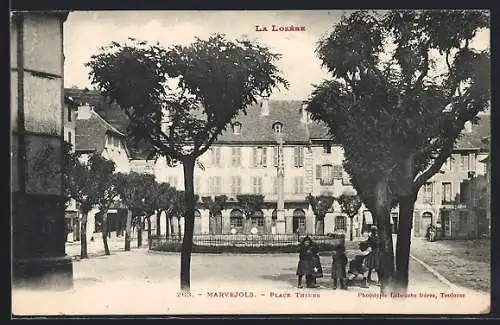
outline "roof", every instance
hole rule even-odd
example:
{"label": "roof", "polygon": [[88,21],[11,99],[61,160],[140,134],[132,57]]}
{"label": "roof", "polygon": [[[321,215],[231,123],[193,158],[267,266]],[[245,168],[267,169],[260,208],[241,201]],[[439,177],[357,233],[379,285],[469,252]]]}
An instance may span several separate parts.
{"label": "roof", "polygon": [[478,116],[479,120],[477,123],[472,125],[471,133],[463,133],[457,140],[455,145],[455,149],[459,150],[472,149],[478,149],[482,151],[489,151],[489,145],[488,141],[484,141],[485,138],[489,138],[491,134],[491,116],[488,114]]}
{"label": "roof", "polygon": [[[88,151],[95,150],[100,153],[104,150],[105,140],[105,134],[108,132],[112,133],[124,139],[125,139],[125,135],[119,131],[103,119],[99,114],[92,110],[91,110],[89,119],[76,119],[76,140],[75,149],[78,151]],[[128,154],[127,145],[124,146]]]}
{"label": "roof", "polygon": [[237,122],[241,123],[241,129],[239,134],[234,134],[231,125],[219,137],[215,143],[266,143],[270,142],[275,143],[276,139],[273,126],[276,122],[280,122],[283,126],[283,139],[285,143],[307,143],[309,138],[306,124],[300,121],[302,116],[300,110],[303,102],[296,100],[269,100],[268,104],[269,108],[269,115],[261,116],[261,110],[260,103],[249,106],[246,110],[246,116],[242,111],[234,120],[235,124]]}

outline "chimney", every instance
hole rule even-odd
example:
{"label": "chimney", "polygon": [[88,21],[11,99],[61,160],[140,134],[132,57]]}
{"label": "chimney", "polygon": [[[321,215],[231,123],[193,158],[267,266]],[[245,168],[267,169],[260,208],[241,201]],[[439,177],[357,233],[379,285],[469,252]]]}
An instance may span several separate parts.
{"label": "chimney", "polygon": [[471,133],[472,131],[472,123],[471,121],[467,121],[466,123],[465,121],[464,128],[464,133]]}
{"label": "chimney", "polygon": [[303,104],[300,110],[302,116],[301,117],[301,122],[304,123],[308,123],[309,121],[309,115],[306,109],[307,108],[307,104]]}
{"label": "chimney", "polygon": [[91,113],[93,110],[93,108],[87,103],[85,103],[85,104],[79,107],[78,106],[77,119],[88,119],[91,117]]}
{"label": "chimney", "polygon": [[268,97],[262,97],[261,104],[261,116],[268,116],[269,114],[269,101]]}

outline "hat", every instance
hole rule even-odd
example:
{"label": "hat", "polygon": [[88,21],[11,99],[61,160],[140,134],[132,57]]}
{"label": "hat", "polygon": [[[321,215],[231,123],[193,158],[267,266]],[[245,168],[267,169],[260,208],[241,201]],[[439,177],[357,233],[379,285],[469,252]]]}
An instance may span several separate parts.
{"label": "hat", "polygon": [[372,225],[371,228],[371,230],[378,230],[377,226],[376,225]]}

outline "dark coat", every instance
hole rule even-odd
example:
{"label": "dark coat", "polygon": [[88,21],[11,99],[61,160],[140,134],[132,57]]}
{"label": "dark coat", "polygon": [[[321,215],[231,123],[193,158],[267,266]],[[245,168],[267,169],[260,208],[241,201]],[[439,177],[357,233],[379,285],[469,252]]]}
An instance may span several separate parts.
{"label": "dark coat", "polygon": [[340,253],[340,252],[335,255],[333,255],[332,260],[332,265],[331,278],[333,279],[338,278],[342,279],[346,277],[346,266],[348,262],[347,257],[344,253]]}
{"label": "dark coat", "polygon": [[310,246],[306,246],[303,244],[300,245],[299,254],[299,260],[297,268],[296,275],[301,276],[303,275],[307,276],[322,277],[322,271],[321,264],[319,258],[317,246],[313,242]]}
{"label": "dark coat", "polygon": [[370,235],[367,240],[369,247],[371,247],[372,251],[369,255],[366,256],[366,265],[369,269],[373,269],[377,270],[380,269],[381,263],[381,255],[379,245],[379,239],[377,235],[373,236],[374,235]]}

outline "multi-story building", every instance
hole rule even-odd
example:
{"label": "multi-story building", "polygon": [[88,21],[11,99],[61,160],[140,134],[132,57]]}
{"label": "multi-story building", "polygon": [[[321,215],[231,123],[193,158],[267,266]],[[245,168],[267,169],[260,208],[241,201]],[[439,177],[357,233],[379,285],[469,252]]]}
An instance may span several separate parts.
{"label": "multi-story building", "polygon": [[[64,140],[71,145],[71,151],[74,152],[75,150],[76,136],[76,120],[78,107],[78,103],[68,96],[64,96],[64,118],[63,122],[64,126]],[[68,230],[68,234],[67,239],[69,241],[79,240],[79,228],[74,226],[77,224],[78,212],[76,202],[74,199],[70,199],[67,203],[65,212],[66,222],[66,226]]]}
{"label": "multi-story building", "polygon": [[[130,154],[126,142],[126,136],[102,118],[93,108],[88,105],[79,106],[76,122],[76,152],[83,163],[94,153],[98,153],[105,158],[115,163],[115,172],[130,173]],[[97,208],[93,208],[88,214],[87,225],[87,237],[91,238],[96,228],[95,216],[98,211]],[[108,219],[114,224],[115,215],[119,213],[120,205],[112,205],[108,213]]]}
{"label": "multi-story building", "polygon": [[[223,133],[206,153],[200,157],[194,173],[195,192],[199,197],[224,195],[228,197],[227,207],[211,222],[207,208],[200,201],[196,210],[195,233],[211,233],[248,232],[245,218],[237,199],[237,194],[263,194],[266,202],[251,223],[260,233],[271,233],[276,231],[278,188],[277,176],[278,154],[278,135],[283,137],[285,220],[285,233],[314,233],[315,217],[306,199],[309,193],[316,195],[328,194],[338,197],[344,192],[354,191],[349,177],[342,167],[343,148],[332,141],[325,126],[310,120],[300,101],[264,100],[247,109],[247,115],[241,113],[228,130]],[[419,194],[415,209],[413,236],[423,236],[429,223],[441,223],[441,209],[450,205],[460,190],[460,184],[471,176],[470,172],[483,173],[485,169],[481,160],[487,155],[488,149],[479,139],[489,134],[489,115],[485,114],[478,125],[468,125],[463,135],[457,142],[457,147],[452,156],[439,173],[432,177]],[[180,190],[184,190],[182,165],[169,166],[163,157],[153,161],[147,161],[140,157],[131,161],[132,171],[154,173],[158,182],[166,182]],[[108,104],[94,91],[83,92],[73,89],[71,94],[90,97],[96,104],[95,109],[110,117],[121,130],[126,129],[127,119],[118,107]],[[325,233],[340,232],[350,232],[349,221],[335,202],[325,219]],[[363,206],[353,220],[354,230],[357,235],[374,223],[371,213]],[[390,213],[393,232],[397,232],[398,212],[397,208]],[[183,231],[184,222],[181,218],[179,228]]]}
{"label": "multi-story building", "polygon": [[[451,156],[442,167],[440,172],[434,175],[419,191],[414,213],[413,236],[425,236],[427,227],[431,224],[436,225],[444,237],[452,238],[477,236],[477,225],[478,221],[475,214],[466,209],[466,202],[468,181],[476,176],[485,175],[488,167],[482,161],[488,156],[489,148],[482,139],[490,135],[490,114],[481,114],[477,126],[467,122],[461,137],[457,140],[455,148]],[[453,210],[457,210],[456,214],[449,214]]]}
{"label": "multi-story building", "polygon": [[63,93],[64,75],[63,28],[68,12],[50,11],[52,12],[15,12],[11,13],[10,32],[11,119],[11,192],[12,196],[13,280],[14,285],[30,282],[36,286],[43,285],[52,289],[72,285],[72,261],[65,253],[65,226],[64,207],[60,204],[63,197],[62,158],[64,134],[64,97]]}

